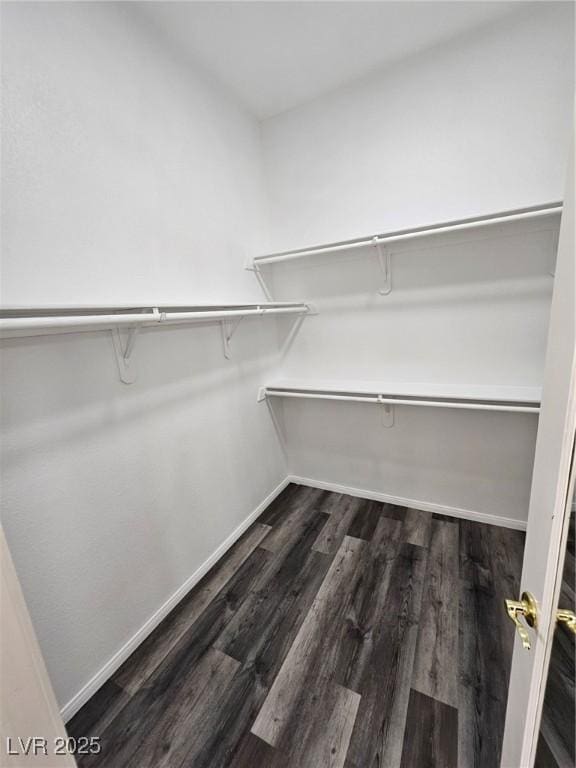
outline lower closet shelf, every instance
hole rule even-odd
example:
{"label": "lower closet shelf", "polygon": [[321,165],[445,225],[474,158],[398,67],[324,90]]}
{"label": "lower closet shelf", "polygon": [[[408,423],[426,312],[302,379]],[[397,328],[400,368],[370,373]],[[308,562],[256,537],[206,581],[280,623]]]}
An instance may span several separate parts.
{"label": "lower closet shelf", "polygon": [[419,384],[411,383],[361,382],[342,381],[334,382],[318,381],[282,380],[259,388],[258,401],[271,397],[316,399],[372,403],[388,405],[400,405],[434,407],[538,414],[540,409],[541,389],[537,387],[498,385],[457,385],[453,386],[425,383]]}

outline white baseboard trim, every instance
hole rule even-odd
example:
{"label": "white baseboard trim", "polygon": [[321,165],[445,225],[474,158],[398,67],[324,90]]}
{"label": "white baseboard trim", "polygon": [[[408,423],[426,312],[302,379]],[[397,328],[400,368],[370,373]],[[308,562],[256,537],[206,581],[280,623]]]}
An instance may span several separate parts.
{"label": "white baseboard trim", "polygon": [[525,531],[527,527],[527,522],[490,514],[433,503],[393,496],[381,492],[361,489],[299,476],[291,475],[288,480],[293,483],[368,499],[417,509],[437,514],[445,515],[512,529]]}
{"label": "white baseboard trim", "polygon": [[65,723],[75,714],[114,673],[167,615],[216,563],[289,483],[290,479],[286,477],[248,516],[218,547],[186,581],[168,599],[145,623],[63,707],[60,712]]}

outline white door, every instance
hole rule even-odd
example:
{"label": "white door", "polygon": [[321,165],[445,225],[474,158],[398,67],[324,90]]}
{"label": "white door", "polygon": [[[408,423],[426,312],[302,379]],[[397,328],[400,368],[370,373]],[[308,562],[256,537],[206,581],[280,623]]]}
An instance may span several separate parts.
{"label": "white door", "polygon": [[0,691],[0,767],[5,768],[24,768],[38,766],[49,768],[76,768],[76,760],[67,751],[68,744],[67,735],[57,704],[2,529],[0,528],[0,672],[2,684]]}
{"label": "white door", "polygon": [[[575,287],[574,148],[572,148],[561,225],[545,367],[543,393],[536,448],[521,585],[521,593],[530,591],[537,601],[537,625],[532,629],[525,623],[531,648],[527,651],[517,631],[512,664],[501,768],[532,768],[534,763],[542,705],[555,622],[558,574],[568,522],[570,473],[576,426],[576,320]],[[510,599],[519,600],[521,595],[509,595]]]}

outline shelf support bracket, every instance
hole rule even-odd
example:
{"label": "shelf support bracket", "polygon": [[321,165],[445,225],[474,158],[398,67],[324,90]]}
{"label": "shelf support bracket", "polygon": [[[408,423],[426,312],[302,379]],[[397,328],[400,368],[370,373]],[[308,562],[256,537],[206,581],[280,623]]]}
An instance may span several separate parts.
{"label": "shelf support bracket", "polygon": [[382,395],[378,395],[377,398],[378,403],[382,406],[382,425],[387,428],[393,427],[395,419],[394,406],[393,404],[383,402],[383,398]]}
{"label": "shelf support bracket", "polygon": [[391,252],[383,246],[379,241],[377,237],[374,237],[372,241],[373,245],[375,248],[380,268],[383,274],[383,280],[382,287],[377,290],[380,295],[386,295],[390,293],[392,288],[391,271]]}
{"label": "shelf support bracket", "polygon": [[223,347],[223,352],[224,356],[227,360],[231,359],[230,342],[240,323],[243,318],[241,316],[234,322],[224,320],[220,322]]}
{"label": "shelf support bracket", "polygon": [[136,378],[136,369],[133,354],[140,327],[136,326],[128,330],[127,338],[125,344],[123,343],[119,327],[111,330],[114,348],[120,379],[124,384],[131,384],[135,382]]}
{"label": "shelf support bracket", "polygon": [[267,301],[273,302],[273,298],[258,264],[255,260],[251,259],[245,264],[245,269],[254,273],[258,281]]}

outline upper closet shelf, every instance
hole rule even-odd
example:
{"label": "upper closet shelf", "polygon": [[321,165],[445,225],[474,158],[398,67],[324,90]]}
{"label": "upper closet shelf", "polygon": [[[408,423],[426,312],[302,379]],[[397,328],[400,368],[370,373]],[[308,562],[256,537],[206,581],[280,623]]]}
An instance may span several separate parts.
{"label": "upper closet shelf", "polygon": [[376,403],[384,405],[405,405],[508,412],[539,413],[541,394],[541,389],[537,387],[498,385],[447,385],[428,383],[417,383],[362,381],[325,381],[279,380],[259,389],[258,401],[270,397],[280,397],[334,400]]}
{"label": "upper closet shelf", "polygon": [[389,246],[399,243],[429,237],[454,233],[522,221],[559,216],[562,211],[562,205],[559,201],[529,208],[511,210],[478,217],[450,221],[409,229],[396,231],[355,239],[254,257],[246,267],[255,273],[268,299],[273,299],[259,267],[291,260],[365,248],[370,248],[377,257],[383,276],[382,284],[378,291],[382,296],[391,292],[391,251]]}
{"label": "upper closet shelf", "polygon": [[479,217],[450,221],[411,229],[401,230],[355,239],[320,245],[302,249],[281,252],[254,257],[250,266],[253,267],[265,264],[269,264],[306,257],[360,248],[371,247],[437,235],[520,221],[561,215],[562,211],[562,203],[555,202],[539,206],[506,211]]}
{"label": "upper closet shelf", "polygon": [[[224,357],[230,359],[230,342],[241,320],[246,317],[261,317],[273,315],[291,315],[301,319],[304,315],[315,313],[315,309],[310,304],[291,302],[265,302],[256,304],[186,305],[101,305],[97,306],[7,307],[0,310],[0,337],[16,337],[72,333],[96,330],[110,330],[121,381],[127,384],[134,383],[136,376],[133,354],[138,332],[141,328],[180,324],[216,322],[220,324]],[[121,329],[126,329],[126,339],[121,339]]]}
{"label": "upper closet shelf", "polygon": [[22,336],[64,333],[86,331],[96,329],[112,329],[122,327],[148,327],[166,324],[178,324],[230,320],[237,321],[245,317],[294,314],[303,315],[312,312],[313,308],[309,304],[292,302],[266,302],[255,304],[197,305],[158,305],[154,306],[132,305],[108,305],[90,306],[14,307],[0,309],[0,335],[5,336]]}

